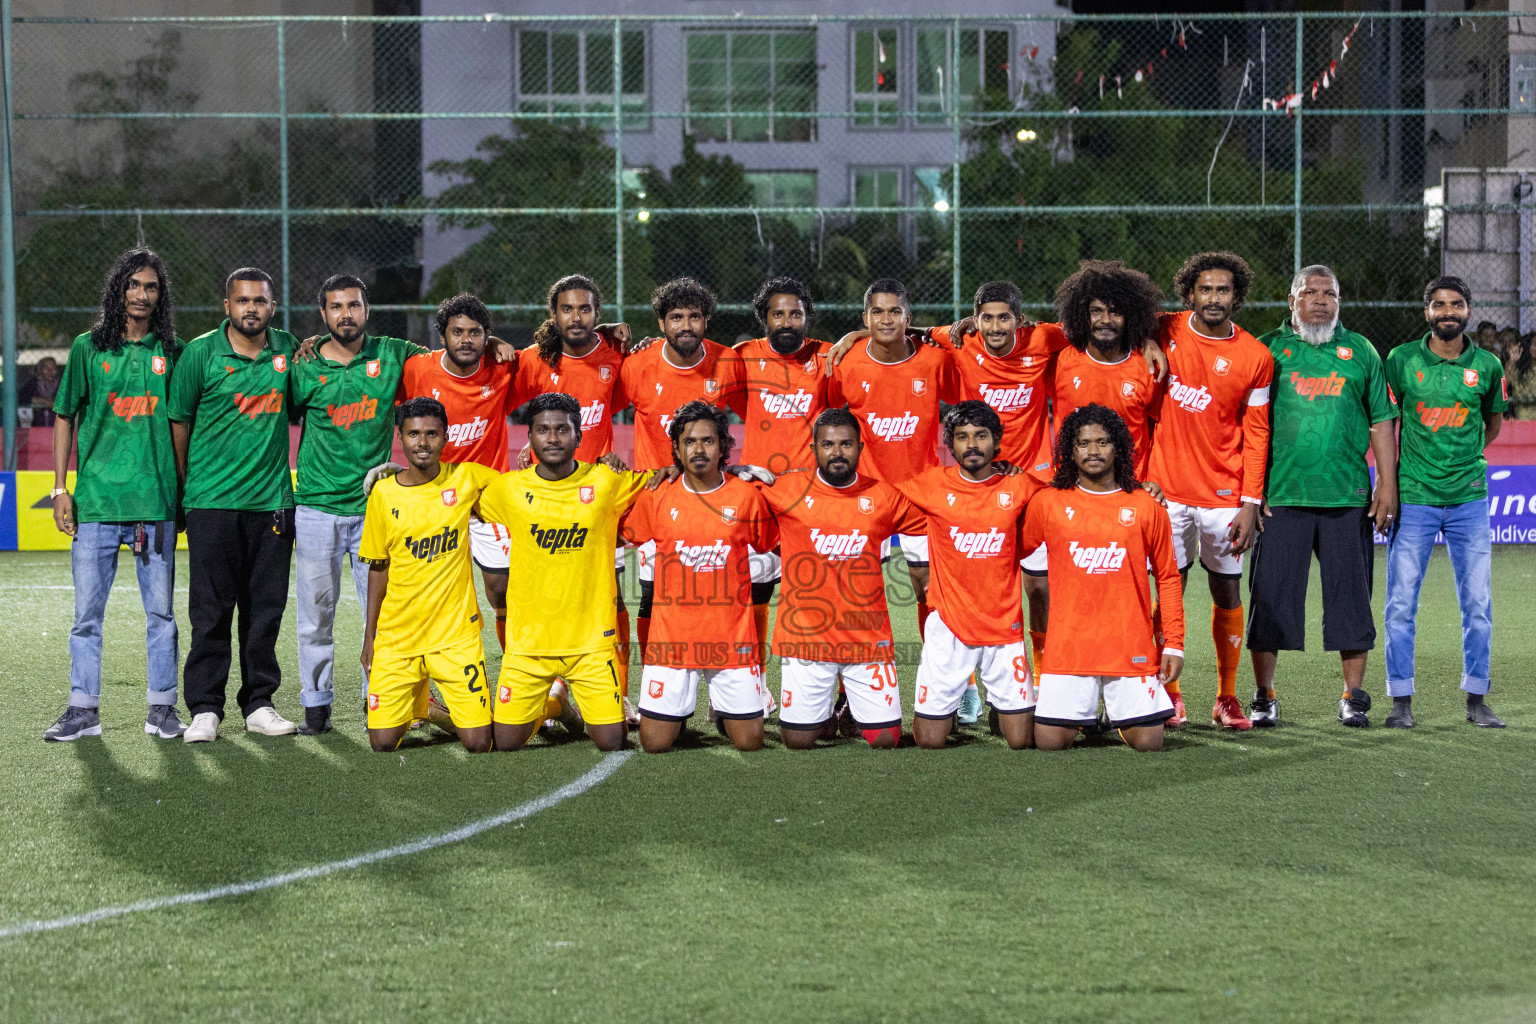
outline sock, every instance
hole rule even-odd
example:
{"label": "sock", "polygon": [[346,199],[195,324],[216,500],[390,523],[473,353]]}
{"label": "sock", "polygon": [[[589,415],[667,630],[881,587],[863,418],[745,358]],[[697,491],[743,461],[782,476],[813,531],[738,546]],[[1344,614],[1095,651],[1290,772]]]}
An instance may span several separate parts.
{"label": "sock", "polygon": [[1342,695],[1341,699],[1347,700],[1351,698],[1352,691],[1349,686],[1345,685],[1342,691]]}
{"label": "sock", "polygon": [[495,622],[495,628],[496,636],[504,653],[506,649],[506,623],[505,614],[497,616]]}
{"label": "sock", "polygon": [[768,618],[769,608],[767,603],[753,605],[753,616],[756,629],[762,664],[766,665],[768,661],[768,651],[769,635]]}
{"label": "sock", "polygon": [[1275,690],[1271,687],[1262,687],[1256,685],[1256,695],[1258,698],[1271,701],[1275,699]]}
{"label": "sock", "polygon": [[1040,682],[1041,668],[1046,635],[1044,631],[1029,630],[1029,635],[1032,654],[1032,673],[1034,686],[1038,692]]}
{"label": "sock", "polygon": [[872,747],[883,738],[889,737],[899,744],[900,736],[900,726],[892,726],[878,729],[862,729],[862,736]]}
{"label": "sock", "polygon": [[932,610],[925,600],[917,602],[917,612],[920,640],[925,638],[925,631],[927,622]]}
{"label": "sock", "polygon": [[973,672],[967,684],[967,693],[976,692],[979,690],[977,678]]}
{"label": "sock", "polygon": [[621,699],[629,695],[629,675],[631,648],[630,639],[630,620],[627,608],[622,608],[617,611],[615,653],[615,668],[621,694]]}
{"label": "sock", "polygon": [[1240,605],[1232,610],[1212,606],[1211,630],[1216,651],[1218,674],[1218,697],[1235,696],[1237,672],[1241,656],[1243,636],[1243,609]]}
{"label": "sock", "polygon": [[640,645],[642,661],[644,664],[648,643],[648,639],[651,622],[650,616],[639,616],[635,619],[637,639]]}

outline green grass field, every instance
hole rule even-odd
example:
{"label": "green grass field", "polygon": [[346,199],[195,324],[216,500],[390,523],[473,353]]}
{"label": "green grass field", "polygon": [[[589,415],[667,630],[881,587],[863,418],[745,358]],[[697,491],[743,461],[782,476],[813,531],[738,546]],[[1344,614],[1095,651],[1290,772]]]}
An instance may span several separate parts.
{"label": "green grass field", "polygon": [[[712,733],[671,756],[632,755],[606,782],[546,810],[455,844],[262,891],[0,940],[0,1021],[712,1020],[732,1021],[1524,1021],[1536,1019],[1536,975],[1528,974],[1536,928],[1536,700],[1530,689],[1536,646],[1526,622],[1536,578],[1536,548],[1495,553],[1494,707],[1511,722],[1505,732],[1477,731],[1463,722],[1458,621],[1448,563],[1437,554],[1421,615],[1419,727],[1408,735],[1384,731],[1384,669],[1374,656],[1367,680],[1378,703],[1366,732],[1337,726],[1338,661],[1318,651],[1281,658],[1282,728],[1266,734],[1221,735],[1203,722],[1215,688],[1205,588],[1198,578],[1188,603],[1192,637],[1185,686],[1193,724],[1154,756],[1103,743],[1065,754],[1015,753],[979,730],[946,751],[876,753],[853,741],[795,755],[778,746],[743,757]],[[72,591],[66,554],[1,556],[0,694],[10,727],[0,743],[0,928],[270,876],[436,834],[515,807],[582,777],[602,760],[586,741],[540,744],[524,752],[471,758],[448,742],[373,755],[362,733],[357,693],[360,611],[348,597],[338,620],[338,730],[323,738],[246,738],[234,713],[220,742],[198,748],[144,737],[143,619],[126,557],[109,609],[102,739],[46,746],[39,735],[66,704]],[[279,710],[300,715],[290,609]],[[899,640],[914,636],[913,613],[894,611]],[[901,671],[908,709],[913,665]]]}

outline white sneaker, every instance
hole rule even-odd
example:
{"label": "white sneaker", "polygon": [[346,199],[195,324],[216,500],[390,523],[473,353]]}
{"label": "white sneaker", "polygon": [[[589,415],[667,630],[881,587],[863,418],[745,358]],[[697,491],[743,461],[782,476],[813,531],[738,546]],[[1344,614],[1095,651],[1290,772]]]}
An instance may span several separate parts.
{"label": "white sneaker", "polygon": [[285,719],[268,705],[257,709],[245,718],[245,731],[270,736],[292,735],[296,732],[296,724]]}
{"label": "white sneaker", "polygon": [[212,712],[202,712],[193,716],[191,723],[182,736],[184,742],[190,743],[212,742],[218,738],[220,723],[219,716]]}

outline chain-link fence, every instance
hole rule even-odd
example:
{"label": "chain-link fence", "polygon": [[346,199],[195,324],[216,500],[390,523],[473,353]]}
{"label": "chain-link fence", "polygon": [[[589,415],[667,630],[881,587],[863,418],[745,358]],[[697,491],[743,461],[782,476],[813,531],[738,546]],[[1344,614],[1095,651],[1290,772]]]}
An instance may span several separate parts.
{"label": "chain-link fence", "polygon": [[[1170,290],[1173,271],[1191,251],[1220,247],[1244,254],[1257,273],[1244,324],[1262,330],[1277,322],[1290,276],[1302,263],[1327,262],[1340,273],[1348,323],[1386,346],[1418,332],[1421,285],[1442,267],[1440,232],[1448,215],[1519,215],[1529,195],[1486,190],[1445,207],[1425,205],[1444,167],[1536,166],[1536,152],[1517,153],[1533,119],[1524,30],[1509,14],[1391,14],[857,18],[562,17],[558,16],[17,19],[12,27],[17,287],[23,345],[53,345],[87,325],[106,266],[117,251],[142,240],[168,258],[185,334],[215,323],[225,273],[250,263],[274,273],[286,323],[303,333],[318,328],[313,291],[330,272],[358,272],[372,285],[376,329],[422,338],[432,303],[459,290],[477,291],[516,339],[540,320],[547,284],[565,272],[588,272],[608,291],[605,316],[647,326],[650,288],[676,274],[695,274],[719,292],[722,312],[710,332],[725,342],[754,331],[749,298],[768,275],[804,278],[818,301],[817,335],[830,338],[854,323],[866,283],[890,275],[909,283],[920,322],[948,321],[984,279],[1014,279],[1043,316],[1059,281],[1084,257],[1123,258]],[[1510,312],[1531,305],[1524,275],[1498,301]],[[1528,250],[1529,230],[1494,234],[1486,245]]]}

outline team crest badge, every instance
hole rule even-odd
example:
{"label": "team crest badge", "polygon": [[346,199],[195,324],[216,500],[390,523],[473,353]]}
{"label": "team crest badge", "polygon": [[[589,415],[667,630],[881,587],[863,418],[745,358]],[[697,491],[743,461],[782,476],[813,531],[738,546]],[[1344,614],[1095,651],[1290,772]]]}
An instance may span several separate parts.
{"label": "team crest badge", "polygon": [[1013,508],[1013,496],[1011,492],[1002,491],[997,493],[997,501],[1000,508],[1005,510]]}
{"label": "team crest badge", "polygon": [[652,678],[649,683],[648,692],[653,699],[658,699],[662,697],[664,692],[664,681],[659,678]]}
{"label": "team crest badge", "polygon": [[495,390],[493,385],[482,385],[480,395],[483,398],[491,397]]}
{"label": "team crest badge", "polygon": [[1345,346],[1338,346],[1336,349],[1337,356],[1343,360],[1352,360],[1352,349]]}
{"label": "team crest badge", "polygon": [[1033,357],[1027,355],[1022,357],[1021,361],[1025,367],[1029,367],[1033,365]]}
{"label": "team crest badge", "polygon": [[731,523],[735,522],[736,507],[730,506],[722,506],[721,511],[721,515],[724,522]]}
{"label": "team crest badge", "polygon": [[445,488],[441,495],[443,504],[448,507],[456,506],[457,500],[456,488]]}
{"label": "team crest badge", "polygon": [[923,395],[926,391],[927,383],[925,379],[919,378],[914,378],[911,382],[912,390],[915,395]]}
{"label": "team crest badge", "polygon": [[581,486],[579,489],[579,499],[584,504],[591,504],[595,498],[595,488],[591,486]]}
{"label": "team crest badge", "polygon": [[158,375],[164,375],[166,364],[164,357],[160,356],[153,356],[151,362],[152,372]]}
{"label": "team crest badge", "polygon": [[612,375],[612,368],[608,366],[603,366],[599,368],[599,379],[605,382],[611,379]]}
{"label": "team crest badge", "polygon": [[366,372],[369,377],[378,377],[380,373],[380,361],[376,360],[366,362]]}
{"label": "team crest badge", "polygon": [[509,703],[511,694],[510,687],[506,686],[500,686],[498,693],[498,698],[499,702],[504,704]]}
{"label": "team crest badge", "polygon": [[1477,387],[1479,378],[1478,372],[1474,369],[1466,369],[1463,374],[1464,384],[1469,387]]}
{"label": "team crest badge", "polygon": [[1213,365],[1213,372],[1224,377],[1230,371],[1230,360],[1225,357],[1217,357]]}
{"label": "team crest badge", "polygon": [[1135,389],[1134,383],[1130,381],[1122,381],[1122,393],[1123,397],[1133,397]]}
{"label": "team crest badge", "polygon": [[370,693],[368,696],[368,706],[369,710],[377,710],[379,706],[379,699],[377,693]]}
{"label": "team crest badge", "polygon": [[273,368],[277,373],[282,373],[286,371],[287,365],[286,357],[281,354],[273,356],[272,363]]}
{"label": "team crest badge", "polygon": [[816,369],[816,360],[813,358],[805,363],[802,370],[807,373],[813,373]]}
{"label": "team crest badge", "polygon": [[872,498],[861,496],[858,500],[858,505],[861,512],[865,514],[873,513],[874,505]]}
{"label": "team crest badge", "polygon": [[711,378],[704,381],[704,389],[707,394],[714,394],[718,389],[718,380]]}
{"label": "team crest badge", "polygon": [[1129,526],[1135,524],[1136,512],[1135,508],[1125,507],[1121,507],[1119,511],[1119,523],[1124,526]]}

